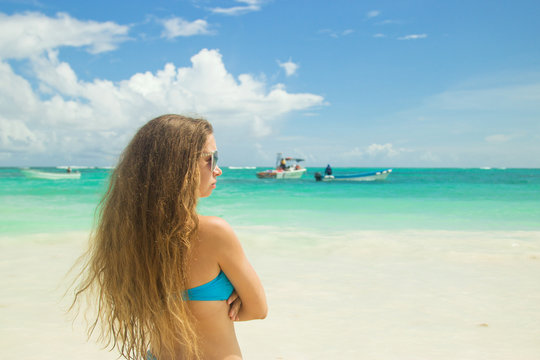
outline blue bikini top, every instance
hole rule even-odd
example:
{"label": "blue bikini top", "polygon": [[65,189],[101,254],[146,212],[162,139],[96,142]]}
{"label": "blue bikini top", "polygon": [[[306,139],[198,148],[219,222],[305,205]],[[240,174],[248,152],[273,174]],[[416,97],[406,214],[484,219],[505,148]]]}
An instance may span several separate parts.
{"label": "blue bikini top", "polygon": [[227,300],[234,290],[233,286],[223,271],[221,271],[214,279],[209,282],[199,286],[184,291],[183,296],[184,299],[192,301],[212,301]]}

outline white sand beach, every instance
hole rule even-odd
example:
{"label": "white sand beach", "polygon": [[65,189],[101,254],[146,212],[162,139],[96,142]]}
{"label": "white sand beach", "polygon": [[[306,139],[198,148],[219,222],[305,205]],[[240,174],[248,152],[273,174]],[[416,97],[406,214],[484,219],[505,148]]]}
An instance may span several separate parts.
{"label": "white sand beach", "polygon": [[[540,232],[388,231],[366,231],[320,234],[305,230],[280,229],[269,227],[245,227],[236,229],[248,255],[265,285],[269,303],[268,319],[237,324],[238,337],[245,359],[487,359],[510,359],[537,360],[540,356]],[[0,341],[4,358],[28,359],[117,359],[117,354],[103,349],[93,341],[87,342],[81,321],[73,323],[65,311],[70,299],[62,297],[68,283],[66,273],[85,247],[87,233],[69,233],[0,237],[0,269],[2,273],[0,291]]]}

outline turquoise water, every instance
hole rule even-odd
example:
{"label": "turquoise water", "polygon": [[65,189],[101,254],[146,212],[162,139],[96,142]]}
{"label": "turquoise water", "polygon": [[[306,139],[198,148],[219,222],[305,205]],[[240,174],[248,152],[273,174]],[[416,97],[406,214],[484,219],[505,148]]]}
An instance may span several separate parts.
{"label": "turquoise water", "polygon": [[[235,226],[265,225],[321,231],[350,230],[419,229],[442,230],[540,230],[540,169],[395,169],[385,182],[316,182],[313,175],[317,171],[323,172],[324,168],[310,168],[304,178],[297,180],[260,180],[254,174],[263,169],[225,169],[211,198],[202,199],[199,206],[202,214],[222,216]],[[26,178],[18,168],[0,168],[0,234],[45,233],[91,229],[95,208],[106,188],[110,169],[80,169],[82,175],[80,180],[43,180]],[[374,169],[336,168],[333,173],[340,174],[369,171]],[[64,171],[56,168],[41,168],[46,171]]]}

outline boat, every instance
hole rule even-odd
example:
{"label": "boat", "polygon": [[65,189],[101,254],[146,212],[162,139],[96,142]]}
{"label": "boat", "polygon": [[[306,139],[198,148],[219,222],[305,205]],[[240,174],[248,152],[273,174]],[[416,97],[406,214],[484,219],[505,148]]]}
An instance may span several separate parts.
{"label": "boat", "polygon": [[283,157],[282,153],[278,153],[276,160],[276,165],[274,169],[270,169],[256,173],[257,177],[261,179],[298,179],[302,177],[307,170],[306,168],[302,167],[299,163],[305,159],[287,157]]}
{"label": "boat", "polygon": [[32,169],[21,169],[22,172],[26,177],[36,179],[58,180],[65,179],[81,179],[81,172],[52,172],[40,171]]}
{"label": "boat", "polygon": [[376,181],[385,180],[392,171],[392,169],[384,169],[386,170],[381,170],[373,172],[360,173],[356,174],[332,175],[326,175],[322,176],[320,172],[315,173],[315,179],[318,181]]}

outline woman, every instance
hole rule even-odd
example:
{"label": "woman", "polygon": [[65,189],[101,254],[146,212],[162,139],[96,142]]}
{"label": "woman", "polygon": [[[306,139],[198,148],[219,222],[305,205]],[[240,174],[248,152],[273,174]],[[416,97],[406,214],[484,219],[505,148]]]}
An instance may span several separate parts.
{"label": "woman", "polygon": [[217,165],[217,149],[212,127],[206,120],[166,114],[150,121],[139,130],[123,153],[111,177],[109,188],[101,203],[99,219],[81,276],[82,280],[76,292],[75,303],[84,294],[95,301],[97,312],[96,320],[89,328],[90,335],[98,326],[101,338],[107,345],[116,346],[123,357],[130,359],[242,359],[232,322],[265,318],[267,311],[265,294],[260,280],[244,254],[240,243],[230,226],[223,219],[196,214],[197,198],[209,196],[216,187],[217,177],[223,173]]}

